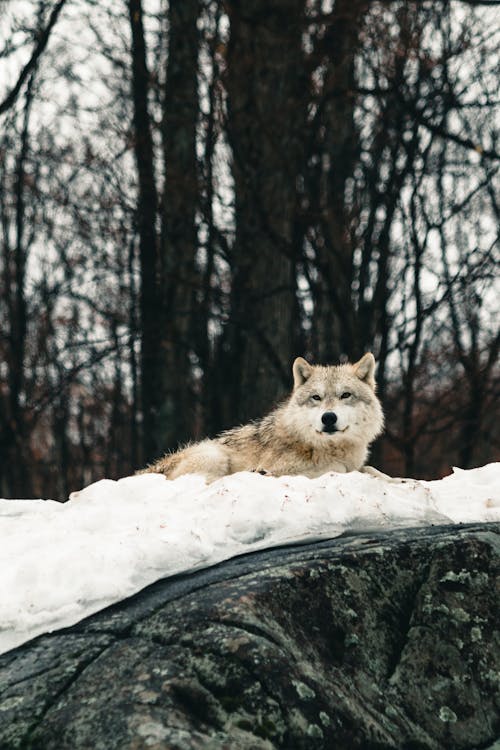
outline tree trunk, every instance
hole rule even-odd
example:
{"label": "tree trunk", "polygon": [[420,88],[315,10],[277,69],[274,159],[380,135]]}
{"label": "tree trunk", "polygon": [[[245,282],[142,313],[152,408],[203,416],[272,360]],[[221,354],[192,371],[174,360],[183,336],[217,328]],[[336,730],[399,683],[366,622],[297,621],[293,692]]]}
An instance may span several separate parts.
{"label": "tree trunk", "polygon": [[148,96],[150,77],[147,65],[141,0],[127,0],[131,30],[132,46],[132,85],[134,140],[134,147],[138,174],[137,225],[139,240],[141,279],[140,305],[141,321],[141,370],[142,374],[141,389],[143,420],[143,460],[151,460],[162,452],[161,411],[163,382],[162,361],[160,352],[161,320],[159,313],[159,257],[156,224],[158,202],[154,171],[154,157],[150,115],[148,107]]}
{"label": "tree trunk", "polygon": [[313,207],[320,220],[322,240],[316,244],[316,261],[319,272],[313,323],[313,348],[319,360],[328,362],[337,361],[342,354],[352,359],[362,354],[357,338],[355,305],[352,289],[354,274],[353,260],[354,246],[351,228],[352,210],[346,199],[346,183],[353,175],[357,161],[359,145],[354,121],[355,99],[355,58],[358,52],[360,24],[368,3],[361,0],[339,0],[334,7],[333,18],[315,49],[316,62],[321,68],[327,55],[327,61],[322,94],[315,126],[320,149],[318,184],[315,188],[316,198]]}
{"label": "tree trunk", "polygon": [[169,47],[162,131],[165,173],[162,222],[162,300],[164,325],[162,333],[163,374],[165,385],[160,416],[164,450],[174,448],[194,435],[194,397],[192,379],[193,364],[196,360],[194,322],[200,283],[196,262],[197,240],[196,213],[198,206],[198,181],[196,155],[196,129],[199,109],[197,84],[199,35],[197,25],[200,7],[200,0],[172,0],[169,5]]}
{"label": "tree trunk", "polygon": [[233,155],[233,172],[235,192],[236,234],[232,260],[232,294],[230,320],[225,333],[225,362],[222,386],[226,396],[225,422],[245,421],[267,411],[288,389],[291,381],[290,370],[294,352],[295,271],[294,225],[296,218],[296,183],[301,164],[301,141],[305,120],[303,61],[301,41],[303,1],[254,0],[248,4],[236,1],[227,3],[231,26],[231,37],[228,52],[228,133]]}
{"label": "tree trunk", "polygon": [[0,447],[2,455],[4,482],[8,493],[18,497],[27,497],[31,496],[32,478],[29,442],[29,430],[27,424],[28,412],[26,408],[25,371],[26,340],[28,312],[25,286],[26,282],[27,244],[25,237],[26,207],[25,193],[26,185],[26,164],[30,149],[30,116],[33,99],[34,73],[30,78],[27,86],[20,139],[20,147],[14,177],[14,240],[11,247],[8,236],[8,227],[4,233],[4,280],[6,303],[8,314],[8,330],[6,338],[6,358],[8,385],[8,395],[5,401],[5,411],[0,439]]}

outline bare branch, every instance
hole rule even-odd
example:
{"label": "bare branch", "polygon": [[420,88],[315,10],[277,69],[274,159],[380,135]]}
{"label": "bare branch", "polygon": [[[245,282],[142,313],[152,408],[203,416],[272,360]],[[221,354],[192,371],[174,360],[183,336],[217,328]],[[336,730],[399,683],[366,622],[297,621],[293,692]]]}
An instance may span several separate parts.
{"label": "bare branch", "polygon": [[23,68],[16,83],[10,92],[0,104],[0,115],[13,106],[26,80],[35,67],[48,42],[51,33],[57,21],[59,15],[66,1],[67,0],[60,0],[54,7],[50,15],[47,25],[43,31],[38,34],[38,41],[29,60]]}
{"label": "bare branch", "polygon": [[500,160],[500,155],[497,151],[483,148],[480,144],[467,137],[463,137],[451,132],[442,126],[434,124],[430,122],[417,113],[416,112],[416,117],[419,123],[436,135],[451,141],[463,147],[474,151],[483,158],[487,159]]}

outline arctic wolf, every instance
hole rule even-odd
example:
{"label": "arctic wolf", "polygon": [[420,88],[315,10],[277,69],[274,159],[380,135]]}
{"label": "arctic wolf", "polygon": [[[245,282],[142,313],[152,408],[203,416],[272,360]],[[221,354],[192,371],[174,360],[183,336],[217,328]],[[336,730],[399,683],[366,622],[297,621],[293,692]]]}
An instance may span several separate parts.
{"label": "arctic wolf", "polygon": [[[357,363],[334,366],[313,366],[300,356],[293,363],[294,388],[289,398],[266,416],[249,424],[226,431],[214,439],[207,439],[165,456],[143,471],[164,473],[170,480],[189,473],[203,474],[208,482],[239,471],[254,471],[276,475],[303,475],[313,478],[330,471],[347,472],[363,469],[367,457],[369,444],[383,431],[383,415],[380,403],[375,393],[375,361],[372,353],[366,353]],[[377,474],[376,470],[366,467],[367,471]]]}

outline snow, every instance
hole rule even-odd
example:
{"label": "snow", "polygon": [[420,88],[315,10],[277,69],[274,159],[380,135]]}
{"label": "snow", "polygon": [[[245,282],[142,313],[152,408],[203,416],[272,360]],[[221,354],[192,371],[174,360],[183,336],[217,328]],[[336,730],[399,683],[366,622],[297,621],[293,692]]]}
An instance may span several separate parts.
{"label": "snow", "polygon": [[345,532],[358,532],[440,524],[500,521],[500,463],[466,471],[455,468],[453,474],[439,481],[392,481],[358,472],[347,474],[330,473],[316,479],[301,477],[271,477],[245,472],[229,476],[209,485],[198,475],[187,475],[171,481],[158,474],[137,475],[114,481],[104,479],[72,494],[66,504],[45,500],[0,500],[0,517],[2,588],[0,604],[0,654],[40,634],[72,625],[89,615],[131,595],[159,579],[209,566],[240,554],[281,545],[336,537]]}

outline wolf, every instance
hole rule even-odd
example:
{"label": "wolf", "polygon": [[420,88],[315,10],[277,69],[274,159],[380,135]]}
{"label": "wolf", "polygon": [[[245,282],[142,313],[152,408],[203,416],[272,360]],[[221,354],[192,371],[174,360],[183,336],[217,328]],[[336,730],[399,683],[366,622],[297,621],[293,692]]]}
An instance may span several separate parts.
{"label": "wolf", "polygon": [[359,361],[335,366],[312,365],[300,356],[293,363],[293,389],[291,395],[266,416],[248,424],[227,430],[214,439],[206,439],[166,455],[140,473],[164,473],[170,480],[191,473],[203,475],[208,484],[226,475],[242,471],[252,471],[273,475],[303,475],[314,478],[331,471],[346,472],[361,470],[380,476],[380,472],[365,465],[370,444],[383,430],[384,419],[381,404],[376,394],[375,371],[375,360],[372,353],[366,353]]}

